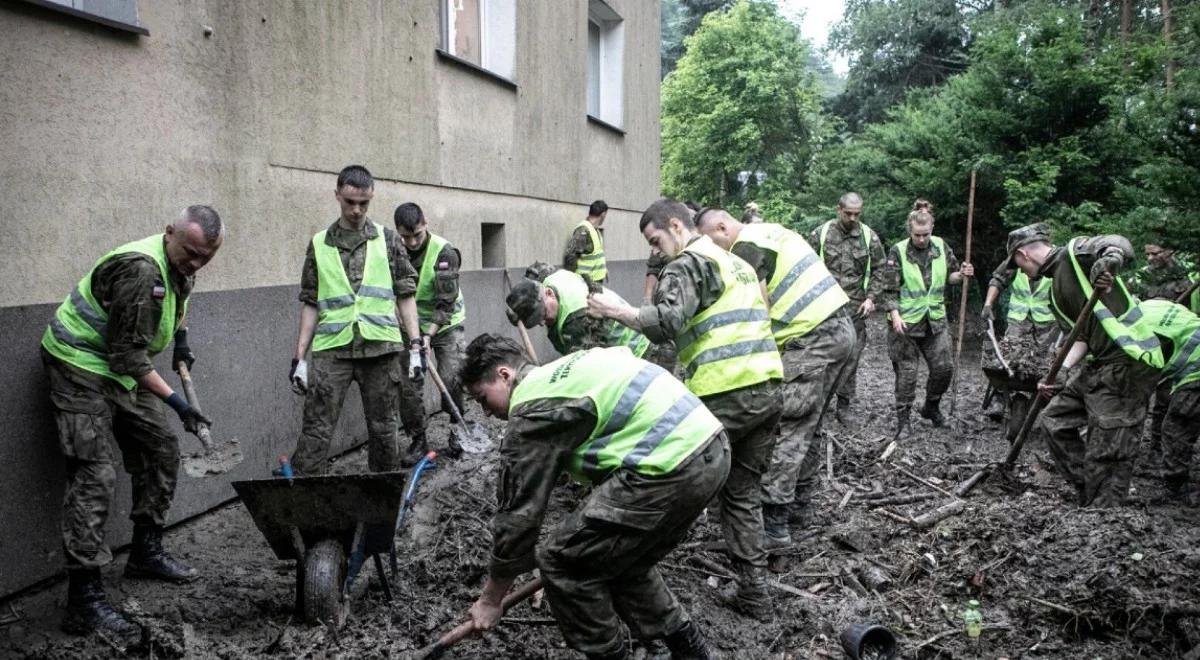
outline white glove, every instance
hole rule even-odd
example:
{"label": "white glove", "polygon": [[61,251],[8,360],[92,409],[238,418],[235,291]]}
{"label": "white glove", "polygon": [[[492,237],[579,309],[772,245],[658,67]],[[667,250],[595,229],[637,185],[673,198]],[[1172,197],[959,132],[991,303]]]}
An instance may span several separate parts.
{"label": "white glove", "polygon": [[408,364],[408,376],[410,380],[415,383],[419,383],[423,382],[425,368],[424,359],[424,350],[419,347],[409,349]]}
{"label": "white glove", "polygon": [[307,376],[308,366],[306,360],[301,359],[299,360],[294,360],[289,378],[293,392],[300,395],[304,395],[308,390],[308,374]]}

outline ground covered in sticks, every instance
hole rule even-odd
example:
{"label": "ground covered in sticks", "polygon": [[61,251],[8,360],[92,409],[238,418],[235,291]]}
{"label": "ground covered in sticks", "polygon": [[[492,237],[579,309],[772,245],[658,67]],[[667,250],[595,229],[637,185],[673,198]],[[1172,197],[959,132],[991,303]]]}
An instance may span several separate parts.
{"label": "ground covered in sticks", "polygon": [[[1007,451],[1003,424],[980,411],[985,387],[977,343],[964,354],[956,428],[935,429],[919,419],[910,434],[892,446],[892,377],[880,326],[873,326],[872,345],[865,354],[855,421],[844,428],[831,420],[825,425],[832,442],[832,480],[824,469],[816,525],[793,531],[794,547],[772,560],[776,616],[760,622],[730,612],[717,603],[718,590],[728,582],[728,567],[714,515],[696,525],[688,540],[661,564],[667,581],[723,658],[842,658],[837,634],[854,622],[874,622],[892,629],[904,658],[1200,658],[1200,585],[1194,577],[1200,569],[1200,510],[1162,502],[1162,486],[1150,471],[1140,468],[1129,507],[1117,510],[1080,509],[1039,445],[1028,446],[1012,479],[992,478],[955,505],[954,486]],[[121,556],[105,576],[114,601],[151,631],[149,648],[119,650],[105,640],[70,638],[57,630],[66,588],[60,583],[0,606],[0,620],[19,619],[0,627],[0,656],[54,658],[139,656],[225,658],[361,658],[410,656],[459,622],[474,599],[486,570],[495,471],[489,453],[445,462],[423,482],[414,518],[398,539],[401,561],[394,603],[385,602],[372,570],[365,571],[353,598],[349,622],[339,630],[305,626],[294,617],[294,565],[276,560],[244,509],[236,503],[176,528],[168,534],[168,545],[203,572],[200,582],[178,587],[120,578]],[[534,600],[514,608],[494,633],[459,644],[447,656],[467,658],[571,658],[544,602]],[[978,643],[966,637],[961,614],[971,599],[980,601],[984,628]],[[556,497],[552,519],[583,495],[579,487],[563,486]],[[339,462],[338,471],[361,470],[364,458],[354,453]],[[952,514],[927,526],[930,513],[947,506]],[[437,420],[434,438],[445,438],[445,421]],[[498,438],[502,426],[490,421],[484,425]]]}

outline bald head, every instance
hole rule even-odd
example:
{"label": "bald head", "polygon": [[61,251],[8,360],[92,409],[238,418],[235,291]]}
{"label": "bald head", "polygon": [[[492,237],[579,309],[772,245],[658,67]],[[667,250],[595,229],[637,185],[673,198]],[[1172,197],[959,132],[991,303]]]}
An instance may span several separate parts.
{"label": "bald head", "polygon": [[733,244],[737,241],[744,224],[723,209],[705,209],[694,218],[697,230],[708,237],[719,246],[726,250],[730,250]]}
{"label": "bald head", "polygon": [[839,198],[838,205],[839,208],[857,208],[862,209],[863,201],[859,194],[855,192],[846,192]]}

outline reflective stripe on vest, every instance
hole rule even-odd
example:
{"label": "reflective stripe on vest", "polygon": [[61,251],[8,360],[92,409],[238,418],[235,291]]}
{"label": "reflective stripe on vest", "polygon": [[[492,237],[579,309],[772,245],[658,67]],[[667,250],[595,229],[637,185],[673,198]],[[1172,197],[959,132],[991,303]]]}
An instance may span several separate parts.
{"label": "reflective stripe on vest", "polygon": [[[1165,364],[1159,340],[1143,320],[1144,316],[1137,300],[1129,294],[1122,279],[1114,276],[1116,287],[1127,302],[1127,311],[1118,318],[1101,302],[1096,303],[1093,312],[1107,336],[1111,339],[1129,356],[1154,368],[1162,368]],[[1090,298],[1093,291],[1088,275],[1084,272],[1074,252],[1073,248],[1079,239],[1072,239],[1066,248],[1067,255],[1084,296]],[[1064,315],[1051,290],[1051,302],[1054,309],[1068,326],[1073,326],[1075,318]]]}
{"label": "reflective stripe on vest", "polygon": [[775,271],[767,285],[771,326],[777,344],[780,348],[790,339],[805,335],[847,303],[849,299],[818,255],[801,236],[777,224],[760,223],[743,225],[737,242],[746,242],[772,252],[776,255]]}
{"label": "reflective stripe on vest", "polygon": [[[586,313],[588,290],[588,286],[579,275],[560,268],[544,279],[543,284],[554,290],[558,303],[558,311],[554,325],[548,329],[548,336],[557,351],[564,355],[580,350],[580,346],[566,344],[562,331],[566,320],[572,315],[578,312]],[[644,355],[650,344],[647,337],[613,320],[607,322],[608,326],[605,339],[605,346],[626,346],[638,357]],[[605,292],[620,298],[616,293],[604,287]]]}
{"label": "reflective stripe on vest", "polygon": [[584,227],[589,235],[592,245],[592,249],[589,253],[578,255],[576,271],[579,275],[585,275],[595,282],[600,283],[606,280],[607,276],[606,260],[602,236],[598,230],[591,222],[584,220],[577,227]]}
{"label": "reflective stripe on vest", "polygon": [[92,294],[92,278],[97,268],[115,256],[133,252],[150,256],[157,265],[164,285],[164,294],[157,332],[146,350],[151,356],[161,352],[173,338],[177,324],[186,314],[187,298],[179,304],[178,296],[170,283],[167,260],[163,243],[164,234],[159,234],[122,245],[101,257],[56,310],[55,316],[44,333],[40,344],[50,353],[64,362],[115,381],[127,390],[131,390],[137,385],[134,378],[112,372],[108,365],[109,349],[107,342],[107,314]]}
{"label": "reflective stripe on vest", "polygon": [[944,241],[938,237],[931,237],[931,246],[940,252],[931,265],[931,280],[927,287],[919,267],[908,259],[907,254],[909,239],[902,240],[897,246],[902,268],[902,282],[899,299],[899,312],[905,323],[918,323],[927,316],[932,320],[943,320],[946,314],[944,289],[947,279],[947,268],[946,251]]}
{"label": "reflective stripe on vest", "polygon": [[[870,248],[871,234],[871,230],[867,226],[859,223],[860,233],[863,239],[864,247],[866,248],[867,258],[864,271],[862,288],[864,292],[868,290],[871,273],[871,252]],[[820,231],[818,251],[822,261],[825,262],[825,247],[828,231],[836,220],[830,220],[823,224]]]}
{"label": "reflective stripe on vest", "polygon": [[586,441],[575,447],[567,469],[577,477],[598,483],[618,469],[626,468],[651,477],[669,474],[721,429],[721,425],[697,397],[662,368],[637,358],[623,346],[579,351],[528,372],[512,391],[509,412],[526,402],[539,399],[589,399],[595,404],[597,421]]}
{"label": "reflective stripe on vest", "polygon": [[1156,334],[1170,339],[1172,346],[1172,353],[1165,358],[1165,365],[1161,374],[1162,378],[1170,380],[1173,392],[1189,384],[1200,381],[1200,317],[1182,305],[1165,300],[1150,300],[1139,303],[1146,322]]}
{"label": "reflective stripe on vest", "polygon": [[401,342],[402,338],[395,310],[395,298],[383,226],[376,224],[376,237],[367,240],[362,279],[357,292],[352,290],[337,248],[325,243],[326,231],[319,232],[312,239],[318,277],[318,321],[312,345],[313,352],[328,350],[348,344],[352,341],[355,327],[363,338],[370,341]]}
{"label": "reflective stripe on vest", "polygon": [[717,301],[691,318],[675,338],[680,362],[683,367],[689,389],[699,396],[723,393],[774,379],[782,379],[782,364],[770,326],[769,317],[756,274],[743,260],[722,250],[705,235],[689,243],[685,250],[714,263],[724,286],[724,292]]}
{"label": "reflective stripe on vest", "polygon": [[[417,308],[420,331],[426,335],[432,324],[436,294],[437,261],[444,248],[448,243],[444,238],[430,233],[419,276],[415,298]],[[465,322],[465,309],[464,300],[460,288],[456,298],[452,315],[448,322],[437,330],[439,335]]]}
{"label": "reflective stripe on vest", "polygon": [[1020,323],[1030,319],[1036,325],[1042,326],[1051,324],[1055,322],[1055,318],[1050,306],[1050,290],[1053,278],[1045,277],[1040,278],[1036,291],[1032,289],[1028,276],[1024,272],[1018,271],[1011,284],[1011,295],[1008,306],[1007,321],[1014,323]]}

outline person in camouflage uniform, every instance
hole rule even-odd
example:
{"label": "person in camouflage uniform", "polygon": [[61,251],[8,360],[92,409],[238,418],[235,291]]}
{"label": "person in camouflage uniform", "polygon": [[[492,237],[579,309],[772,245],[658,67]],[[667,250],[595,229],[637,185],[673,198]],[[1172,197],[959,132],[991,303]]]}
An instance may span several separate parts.
{"label": "person in camouflage uniform", "polygon": [[[396,230],[404,245],[408,259],[418,271],[416,301],[422,340],[426,353],[432,352],[438,374],[451,396],[450,402],[442,396],[442,410],[451,416],[451,405],[463,412],[463,399],[457,378],[465,348],[465,310],[459,283],[461,253],[451,243],[429,231],[423,211],[419,205],[410,202],[399,205],[393,214]],[[417,463],[428,451],[423,389],[402,378],[399,389],[401,419],[410,436],[410,445],[401,459],[401,466],[409,467]],[[462,454],[457,428],[452,425],[447,445],[440,455],[457,458]],[[439,246],[435,254],[430,250],[431,243]]]}
{"label": "person in camouflage uniform", "polygon": [[828,269],[851,300],[851,304],[848,308],[854,324],[856,335],[855,347],[849,364],[837,389],[837,419],[844,425],[849,423],[849,412],[857,391],[857,372],[862,352],[868,343],[867,320],[874,311],[883,290],[883,281],[875,274],[884,262],[885,251],[877,233],[860,221],[864,201],[857,193],[847,192],[839,200],[837,206],[837,218],[820,225],[809,234],[808,241],[819,253]]}
{"label": "person in camouflage uniform", "polygon": [[42,338],[42,358],[49,380],[50,399],[58,430],[58,442],[65,459],[67,480],[63,503],[62,547],[69,577],[67,611],[62,623],[64,631],[77,634],[100,632],[126,644],[138,641],[140,630],[109,604],[102,585],[101,569],[113,560],[104,535],[117,481],[118,450],[131,477],[134,536],[124,575],[187,583],[199,577],[196,571],[166,552],[162,544],[164,526],[175,491],[180,454],[178,439],[168,424],[163,402],[172,407],[189,433],[213,422],[170,388],[150,360],[174,336],[173,364],[194,365],[195,357],[187,344],[186,309],[195,274],[214,256],[222,244],[224,232],[220,216],[211,207],[198,205],[187,207],[165,233],[121,246],[100,259],[59,308]]}
{"label": "person in camouflage uniform", "polygon": [[564,269],[586,276],[598,284],[604,284],[607,280],[606,258],[604,252],[602,227],[607,215],[608,205],[602,200],[596,200],[589,207],[587,218],[576,226],[571,235],[564,250],[562,261]]}
{"label": "person in camouflage uniform", "polygon": [[[424,362],[415,299],[417,277],[400,238],[393,230],[374,223],[366,216],[375,183],[365,167],[352,165],[339,172],[335,193],[342,215],[309,242],[302,270],[299,296],[301,307],[299,334],[289,376],[294,392],[305,396],[302,432],[290,462],[298,474],[319,475],[328,472],[328,452],[350,383],[358,382],[368,433],[368,468],[373,472],[395,471],[400,467],[397,433],[398,389],[407,365],[408,377],[416,383],[423,379]],[[336,309],[356,309],[367,298],[386,300],[388,313],[375,315],[356,313],[348,324],[322,320],[321,315]],[[410,339],[407,364],[399,360],[402,347],[401,327]],[[320,240],[322,253],[337,263],[318,264],[316,245]],[[351,289],[348,294],[329,296],[338,285]],[[369,271],[380,285],[363,285]],[[313,350],[310,376],[307,355],[311,343]],[[322,281],[321,272],[328,273],[328,281]]]}
{"label": "person in camouflage uniform", "polygon": [[[689,620],[655,566],[675,548],[725,480],[730,468],[730,445],[718,421],[693,394],[663,369],[637,358],[623,347],[580,350],[541,367],[532,367],[518,345],[508,338],[485,334],[470,342],[461,380],[486,413],[508,421],[500,451],[496,511],[492,525],[492,551],[486,584],[468,613],[476,631],[494,628],[503,614],[501,603],[516,577],[538,567],[550,608],[568,645],[595,660],[622,660],[632,656],[622,623],[641,640],[664,640],[673,658],[706,659],[712,657],[697,626]],[[538,542],[549,497],[563,470],[594,485],[586,499]]]}
{"label": "person in camouflage uniform", "polygon": [[[960,284],[973,275],[973,266],[968,263],[959,264],[951,248],[939,238],[933,236],[934,219],[927,209],[918,209],[910,213],[907,222],[910,237],[890,249],[881,273],[884,284],[883,308],[889,315],[888,347],[895,374],[895,407],[897,419],[896,438],[901,437],[910,427],[911,407],[914,401],[919,364],[923,356],[928,368],[925,403],[918,414],[940,427],[946,422],[940,410],[940,399],[949,387],[953,372],[950,338],[945,319],[945,285]],[[905,264],[913,265],[920,281],[910,281]],[[924,303],[914,307],[916,313],[908,314],[909,301],[924,299]]]}
{"label": "person in camouflage uniform", "polygon": [[[661,274],[669,260],[659,251],[652,248],[646,262],[646,271],[644,293],[642,301],[643,305],[650,303]],[[652,344],[643,358],[656,364],[677,376],[679,367],[675,345],[673,341],[663,341],[665,342]]]}
{"label": "person in camouflage uniform", "polygon": [[[1126,238],[1114,235],[1072,239],[1066,247],[1054,247],[1045,232],[1033,225],[1010,232],[1008,240],[1008,261],[1031,277],[1052,277],[1051,301],[1062,331],[1068,332],[1085,306],[1094,285],[1101,293],[1097,304],[1063,363],[1063,374],[1080,362],[1083,366],[1065,383],[1039,383],[1039,395],[1050,399],[1034,429],[1033,443],[1040,437],[1046,441],[1056,462],[1077,490],[1080,506],[1113,506],[1121,504],[1127,496],[1138,436],[1146,415],[1147,404],[1163,364],[1162,346],[1152,330],[1144,326],[1143,314],[1116,275],[1134,256],[1132,247]],[[1086,426],[1087,438],[1085,443],[1078,429]]]}

